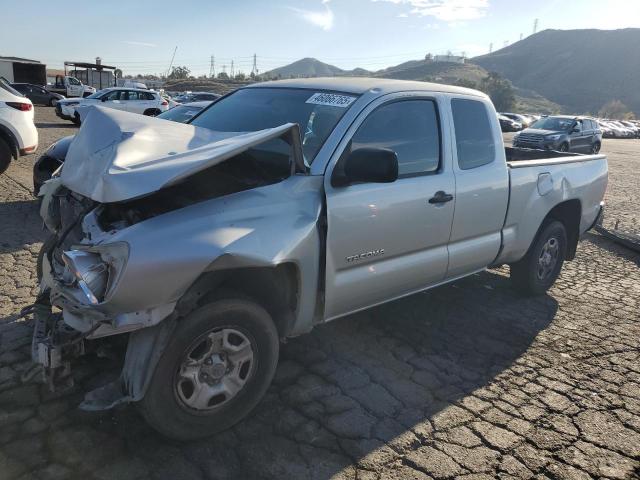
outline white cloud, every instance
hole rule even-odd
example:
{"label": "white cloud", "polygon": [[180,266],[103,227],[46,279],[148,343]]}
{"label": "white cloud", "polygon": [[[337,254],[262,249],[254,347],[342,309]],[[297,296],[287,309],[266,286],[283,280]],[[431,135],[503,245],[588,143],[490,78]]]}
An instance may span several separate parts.
{"label": "white cloud", "polygon": [[157,47],[157,45],[152,43],[143,42],[135,41],[123,40],[122,43],[135,46],[152,47]]}
{"label": "white cloud", "polygon": [[321,0],[324,7],[324,11],[320,10],[317,11],[301,9],[294,7],[288,7],[293,11],[297,13],[304,20],[327,31],[332,29],[334,21],[334,15],[329,5],[330,0]]}
{"label": "white cloud", "polygon": [[411,7],[408,13],[420,16],[430,16],[442,21],[453,23],[484,17],[489,6],[489,0],[371,0],[375,2],[386,2]]}

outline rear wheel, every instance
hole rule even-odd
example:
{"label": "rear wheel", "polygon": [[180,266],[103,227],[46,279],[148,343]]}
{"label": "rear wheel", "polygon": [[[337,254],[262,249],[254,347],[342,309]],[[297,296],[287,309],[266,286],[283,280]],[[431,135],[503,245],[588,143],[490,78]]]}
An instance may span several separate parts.
{"label": "rear wheel", "polygon": [[12,158],[12,154],[11,149],[7,142],[4,139],[0,138],[0,174],[7,170]]}
{"label": "rear wheel", "polygon": [[53,97],[52,97],[49,102],[49,106],[51,107],[55,107],[57,103],[57,99]]}
{"label": "rear wheel", "polygon": [[520,292],[526,295],[540,295],[546,292],[555,282],[559,275],[566,256],[567,246],[567,234],[564,225],[556,220],[548,220],[543,223],[540,231],[526,255],[519,261],[510,265],[510,274],[513,285]]}
{"label": "rear wheel", "polygon": [[591,147],[591,154],[595,154],[599,153],[601,146],[600,142],[595,142]]}
{"label": "rear wheel", "polygon": [[187,440],[211,435],[230,427],[244,418],[258,403],[268,388],[276,369],[279,347],[279,338],[272,318],[265,310],[253,301],[239,298],[230,298],[215,301],[196,310],[181,320],[170,342],[159,361],[147,392],[139,406],[148,423],[165,436],[180,440]]}
{"label": "rear wheel", "polygon": [[560,145],[559,150],[561,152],[568,152],[569,150],[569,144],[565,142]]}

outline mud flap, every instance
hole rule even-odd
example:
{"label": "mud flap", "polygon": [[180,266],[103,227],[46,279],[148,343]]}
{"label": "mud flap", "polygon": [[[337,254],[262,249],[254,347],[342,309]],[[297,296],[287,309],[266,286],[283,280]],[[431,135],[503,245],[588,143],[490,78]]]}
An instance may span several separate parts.
{"label": "mud flap", "polygon": [[89,411],[107,410],[123,403],[134,402],[141,400],[146,392],[158,362],[175,328],[177,321],[173,315],[154,326],[130,333],[123,369],[119,378],[115,381],[87,393],[79,408]]}

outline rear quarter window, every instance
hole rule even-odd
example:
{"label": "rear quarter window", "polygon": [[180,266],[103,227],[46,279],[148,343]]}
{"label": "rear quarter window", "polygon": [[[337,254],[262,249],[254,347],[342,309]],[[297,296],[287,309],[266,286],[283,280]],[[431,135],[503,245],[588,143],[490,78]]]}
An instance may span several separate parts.
{"label": "rear quarter window", "polygon": [[465,99],[452,99],[451,105],[454,124],[458,164],[459,168],[463,170],[476,168],[493,162],[496,155],[496,148],[487,109],[484,103],[478,101]]}

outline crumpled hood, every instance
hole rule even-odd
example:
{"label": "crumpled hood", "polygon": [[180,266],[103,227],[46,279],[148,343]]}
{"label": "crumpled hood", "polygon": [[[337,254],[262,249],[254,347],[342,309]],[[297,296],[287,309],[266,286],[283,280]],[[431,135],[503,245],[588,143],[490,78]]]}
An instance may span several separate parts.
{"label": "crumpled hood", "polygon": [[61,176],[61,184],[73,191],[101,203],[119,202],[144,196],[168,186],[204,169],[222,162],[259,144],[292,132],[295,162],[300,164],[302,157],[299,141],[298,125],[289,123],[278,127],[249,133],[217,132],[203,128],[97,106],[91,108],[69,149]]}

